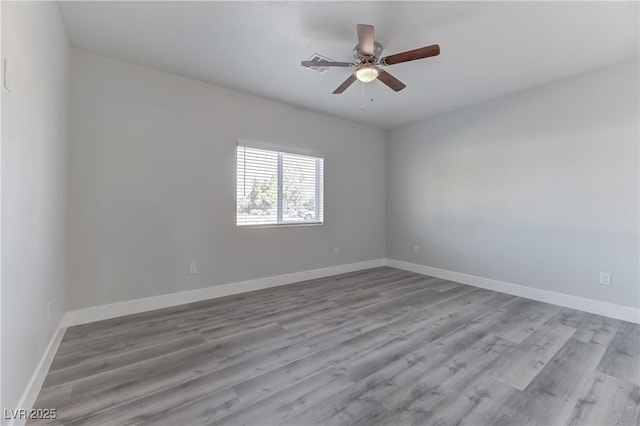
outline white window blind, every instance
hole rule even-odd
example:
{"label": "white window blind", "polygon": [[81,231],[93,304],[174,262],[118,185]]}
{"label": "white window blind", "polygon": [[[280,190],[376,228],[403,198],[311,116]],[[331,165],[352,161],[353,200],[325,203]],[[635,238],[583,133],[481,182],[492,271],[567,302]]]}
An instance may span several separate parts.
{"label": "white window blind", "polygon": [[267,150],[237,145],[237,226],[297,224],[323,224],[323,164],[323,159],[321,158],[276,151]]}

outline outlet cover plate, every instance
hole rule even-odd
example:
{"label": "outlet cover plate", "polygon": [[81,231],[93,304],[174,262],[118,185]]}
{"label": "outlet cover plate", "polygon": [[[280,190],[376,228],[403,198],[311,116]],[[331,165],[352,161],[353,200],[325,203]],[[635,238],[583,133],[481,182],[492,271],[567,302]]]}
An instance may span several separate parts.
{"label": "outlet cover plate", "polygon": [[602,286],[603,285],[611,286],[611,274],[607,272],[600,272],[600,278],[599,282]]}

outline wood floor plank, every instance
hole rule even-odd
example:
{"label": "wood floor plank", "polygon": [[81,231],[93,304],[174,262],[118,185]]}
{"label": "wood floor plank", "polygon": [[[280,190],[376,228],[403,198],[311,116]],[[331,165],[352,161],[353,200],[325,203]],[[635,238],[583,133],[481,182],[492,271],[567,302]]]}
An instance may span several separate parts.
{"label": "wood floor plank", "polygon": [[519,390],[524,390],[536,376],[575,332],[575,328],[559,325],[543,325],[535,332],[529,336],[521,343],[506,352],[489,373],[490,376]]}
{"label": "wood floor plank", "polygon": [[385,298],[381,298],[378,303],[371,304],[367,306],[354,308],[352,310],[364,316],[375,318],[387,315],[394,315],[401,311],[415,311],[416,306],[425,310],[430,306],[434,306],[473,291],[477,289],[467,286],[452,289],[446,292],[442,292],[425,287],[421,287],[413,291],[408,291],[394,297]]}
{"label": "wood floor plank", "polygon": [[169,340],[173,340],[186,337],[193,336],[193,332],[185,330],[178,330],[176,327],[168,330],[163,330],[157,333],[150,332],[146,335],[120,339],[107,339],[89,343],[86,348],[80,347],[74,348],[73,352],[67,352],[57,353],[51,368],[52,371],[80,364],[89,362],[109,356],[143,349],[165,343]]}
{"label": "wood floor plank", "polygon": [[358,373],[358,362],[366,364],[368,360],[359,360],[346,364],[342,364],[356,384],[309,408],[294,419],[294,423],[309,424],[353,424],[368,416],[371,410],[377,407],[387,410],[381,405],[387,396],[400,386],[412,382],[426,370],[432,369],[446,362],[450,358],[427,344],[410,348],[406,346],[400,348],[400,355],[391,354],[388,358],[388,363],[370,374],[363,375]]}
{"label": "wood floor plank", "polygon": [[71,402],[72,385],[69,383],[59,385],[41,389],[37,399],[34,404],[33,408],[37,409],[42,408],[44,409],[49,408],[55,408],[67,405]]}
{"label": "wood floor plank", "polygon": [[507,385],[497,382],[486,376],[477,376],[465,384],[459,393],[453,392],[445,394],[443,398],[438,398],[437,410],[433,410],[433,415],[428,418],[426,425],[467,425],[471,426],[484,425],[489,425],[495,414],[501,410],[506,402],[516,391]]}
{"label": "wood floor plank", "polygon": [[326,324],[330,323],[338,325],[348,319],[353,318],[357,315],[349,310],[345,310],[343,306],[338,305],[334,307],[325,308],[315,311],[309,311],[303,310],[298,317],[284,319],[280,319],[277,323],[284,329],[292,333],[304,333]]}
{"label": "wood floor plank", "polygon": [[194,394],[190,392],[184,392],[174,393],[171,399],[163,398],[144,398],[136,400],[135,415],[122,410],[132,408],[128,405],[119,405],[114,409],[101,410],[86,416],[77,418],[66,425],[83,425],[88,424],[103,425],[172,425],[211,424],[211,418],[224,410],[226,406],[237,397],[232,389],[225,389],[219,392],[202,394]]}
{"label": "wood floor plank", "polygon": [[342,288],[334,295],[330,295],[333,299],[342,297],[342,295],[375,293],[387,296],[392,294],[394,292],[401,293],[407,290],[418,289],[428,286],[421,285],[426,281],[422,277],[411,274],[407,276],[402,276],[390,281],[388,277],[383,278],[379,278],[375,280],[362,282],[358,284]]}
{"label": "wood floor plank", "polygon": [[567,423],[571,425],[640,425],[640,386],[629,383],[599,372],[595,372],[580,397]]}
{"label": "wood floor plank", "polygon": [[514,318],[509,322],[496,327],[492,332],[496,335],[514,342],[520,343],[527,337],[538,329],[544,323],[559,312],[561,308],[559,306],[538,302],[531,303],[531,308],[523,312]]}
{"label": "wood floor plank", "polygon": [[100,351],[106,347],[110,347],[114,342],[119,341],[123,343],[128,343],[132,341],[137,341],[141,339],[154,337],[156,335],[164,335],[177,332],[177,327],[173,324],[155,324],[150,326],[146,324],[142,325],[135,324],[126,329],[122,329],[118,332],[106,327],[101,330],[97,330],[91,333],[91,335],[84,338],[80,341],[78,340],[61,344],[56,355],[62,357],[68,356],[77,353],[81,353],[86,350],[89,344],[93,351]]}
{"label": "wood floor plank", "polygon": [[203,335],[218,338],[237,333],[261,327],[266,323],[278,323],[290,320],[296,322],[303,312],[309,314],[319,311],[332,308],[340,308],[337,304],[331,301],[323,301],[306,305],[289,308],[284,308],[277,312],[252,316],[240,319],[234,319],[229,321],[208,322],[204,325],[197,327],[189,327],[196,330]]}
{"label": "wood floor plank", "polygon": [[341,371],[334,369],[316,374],[292,386],[242,410],[214,422],[213,424],[226,425],[251,425],[262,426],[267,422],[273,424],[288,424],[292,418],[316,402],[324,399],[337,392],[354,384]]}
{"label": "wood floor plank", "polygon": [[389,297],[397,296],[416,289],[428,289],[435,290],[434,286],[428,284],[432,282],[430,279],[423,276],[412,275],[412,276],[405,278],[397,283],[388,283],[383,287],[377,287],[376,289],[379,294]]}
{"label": "wood floor plank", "polygon": [[575,339],[587,343],[599,344],[604,346],[608,346],[616,334],[623,322],[622,321],[568,308],[564,308],[551,319],[547,322],[573,327],[577,330],[573,337]]}
{"label": "wood floor plank", "polygon": [[464,392],[470,382],[486,379],[485,370],[491,368],[504,352],[515,344],[499,337],[488,335],[467,349],[453,357],[449,357],[446,362],[424,372],[416,377],[414,381],[396,388],[383,402],[386,408],[390,411],[392,418],[386,420],[392,421],[393,424],[426,424],[436,413],[437,409],[449,399],[451,395],[458,395]]}
{"label": "wood floor plank", "polygon": [[152,377],[147,380],[140,380],[122,384],[115,389],[111,399],[90,397],[91,409],[87,410],[83,409],[87,402],[78,398],[71,404],[66,404],[61,406],[63,416],[67,413],[74,413],[71,417],[80,421],[85,424],[96,424],[109,423],[113,420],[121,417],[125,420],[133,415],[137,417],[148,415],[153,415],[155,407],[162,406],[169,406],[176,404],[185,405],[183,398],[197,400],[205,396],[230,389],[236,384],[250,379],[271,370],[311,355],[310,349],[303,343],[298,343],[244,361],[238,362],[222,368],[203,371],[187,378],[176,376],[175,372],[168,374],[169,380],[163,382],[163,377],[158,378]]}
{"label": "wood floor plank", "polygon": [[217,370],[225,366],[258,356],[293,344],[284,331],[275,325],[269,324],[258,330],[253,330],[219,339],[145,362],[88,377],[74,382],[72,394],[73,403],[60,409],[63,412],[77,416],[129,399],[139,398],[159,388],[175,386]]}
{"label": "wood floor plank", "polygon": [[600,363],[597,368],[597,370],[604,373],[632,383],[636,385],[640,385],[640,327],[634,324],[623,322],[615,336],[609,345]]}
{"label": "wood floor plank", "polygon": [[483,315],[478,316],[457,328],[438,338],[436,341],[446,353],[453,354],[457,353],[469,346],[498,328],[500,328],[504,331],[508,330],[509,325],[517,326],[515,319],[524,312],[531,308],[536,303],[530,300],[519,298],[513,298],[502,305],[490,310]]}
{"label": "wood floor plank", "polygon": [[[406,339],[418,339],[422,342],[428,342],[435,340],[470,321],[510,301],[510,296],[492,292],[488,295],[485,290],[475,289],[452,298],[450,297],[435,305],[438,309],[416,310],[411,310],[392,317],[392,321],[386,323],[387,327]],[[413,334],[417,332],[421,334]]]}
{"label": "wood floor plank", "polygon": [[[142,413],[131,419],[126,419],[126,425],[147,425],[149,426],[168,425],[210,424],[216,419],[223,415],[237,398],[233,389],[226,389],[213,394],[208,394],[194,398],[187,394],[179,394],[177,398],[169,405],[165,403],[158,403],[154,406],[149,407]],[[140,415],[150,413],[149,415]]]}
{"label": "wood floor plank", "polygon": [[199,334],[193,334],[171,340],[152,346],[132,351],[120,352],[114,355],[93,358],[89,361],[81,362],[67,368],[54,370],[47,376],[43,385],[43,389],[77,380],[80,377],[90,376],[144,361],[168,354],[205,343],[204,338]]}
{"label": "wood floor plank", "polygon": [[[322,326],[307,331],[302,335],[312,349],[317,352],[325,350],[328,348],[335,347],[346,341],[362,336],[370,336],[381,334],[388,335],[388,331],[382,327],[385,327],[383,323],[368,320],[359,316],[355,316],[340,322],[340,326],[330,322]],[[292,336],[301,337],[298,333]]]}
{"label": "wood floor plank", "polygon": [[589,372],[593,372],[604,354],[605,348],[600,345],[582,342],[574,339],[569,339],[561,349],[534,379],[526,389],[510,398],[505,404],[504,414],[508,415],[514,424],[525,425],[542,425],[563,424],[572,412],[582,393],[584,387],[588,382],[590,376]]}
{"label": "wood floor plank", "polygon": [[447,280],[436,278],[430,278],[424,283],[429,287],[436,290],[441,291],[447,291],[457,287],[461,286],[462,284]]}
{"label": "wood floor plank", "polygon": [[81,425],[181,425],[204,424],[308,425],[349,425],[455,424],[504,426],[534,424],[638,424],[638,376],[640,326],[385,266],[133,315],[72,327],[66,331],[34,407],[58,409],[58,418],[50,424]]}

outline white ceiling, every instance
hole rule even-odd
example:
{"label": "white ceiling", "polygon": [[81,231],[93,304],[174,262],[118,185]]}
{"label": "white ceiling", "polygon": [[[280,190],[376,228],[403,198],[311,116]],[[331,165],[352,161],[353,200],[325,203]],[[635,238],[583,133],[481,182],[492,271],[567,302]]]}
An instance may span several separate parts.
{"label": "white ceiling", "polygon": [[[141,2],[61,2],[60,7],[72,44],[96,52],[314,110],[385,128],[391,128],[426,117],[594,69],[639,57],[639,2],[629,2],[167,2],[145,1]],[[395,93],[378,81],[364,85],[358,81],[340,96],[331,93],[349,74],[349,68],[335,68],[322,75],[301,67],[300,62],[318,53],[338,61],[350,61],[356,41],[355,26],[359,23],[374,24],[377,41],[383,45],[385,55],[437,43],[441,46],[441,56],[385,68],[408,86],[405,90]],[[365,111],[361,109],[364,91]]]}

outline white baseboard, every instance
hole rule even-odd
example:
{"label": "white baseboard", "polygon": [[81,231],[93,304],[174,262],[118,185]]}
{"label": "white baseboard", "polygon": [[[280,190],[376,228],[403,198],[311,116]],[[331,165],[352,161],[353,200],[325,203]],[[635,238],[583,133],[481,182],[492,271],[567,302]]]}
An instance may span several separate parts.
{"label": "white baseboard", "polygon": [[[35,402],[50,368],[56,353],[66,330],[63,324],[64,318],[63,318],[48,344],[17,405],[17,408],[22,409],[30,410]],[[10,419],[8,425],[13,426],[20,426],[26,424],[26,419]]]}
{"label": "white baseboard", "polygon": [[385,266],[385,258],[366,261],[292,273],[264,278],[232,283],[193,290],[162,295],[138,299],[91,307],[67,312],[63,320],[64,326],[71,326],[127,315],[189,303],[273,287],[320,278],[377,267]]}
{"label": "white baseboard", "polygon": [[422,265],[391,259],[377,259],[355,263],[328,267],[245,281],[174,293],[91,307],[67,312],[61,325],[65,327],[184,304],[304,281],[387,265],[393,267],[487,289],[597,314],[640,324],[640,310],[629,307],[531,287]]}
{"label": "white baseboard", "polygon": [[640,324],[640,310],[633,308],[556,292],[485,278],[467,274],[391,259],[386,259],[386,265],[392,267],[461,283],[481,288],[488,289],[508,294],[588,312],[638,324]]}

